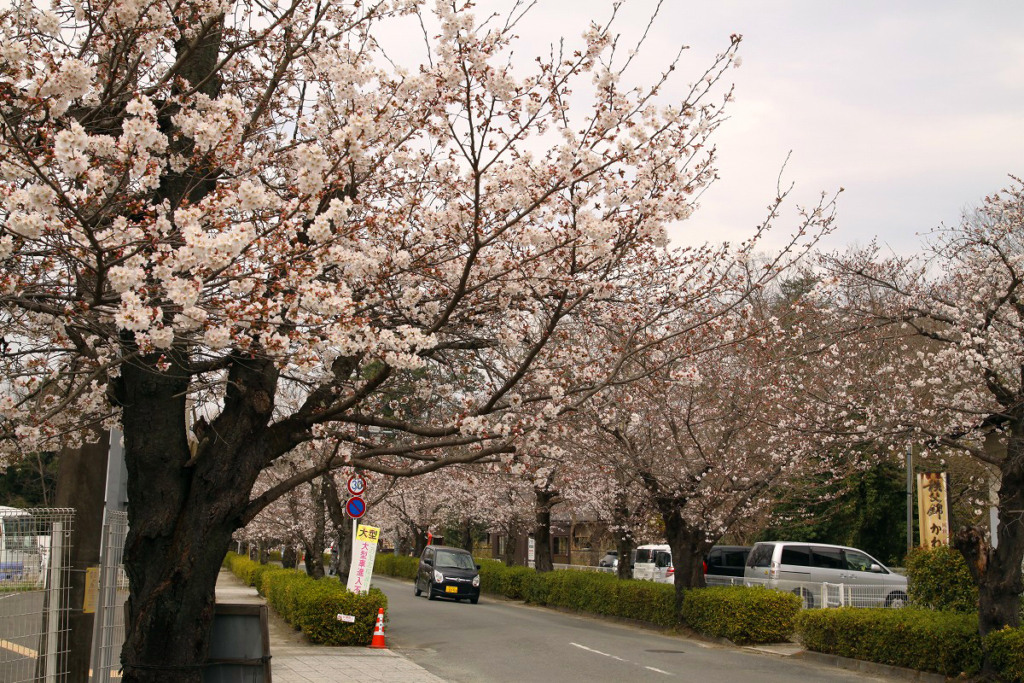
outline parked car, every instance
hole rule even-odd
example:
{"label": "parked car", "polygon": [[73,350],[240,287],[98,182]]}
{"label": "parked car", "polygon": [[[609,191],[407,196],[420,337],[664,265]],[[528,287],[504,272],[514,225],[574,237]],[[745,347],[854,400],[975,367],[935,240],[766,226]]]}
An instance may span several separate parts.
{"label": "parked car", "polygon": [[650,580],[661,583],[674,583],[674,570],[671,551],[668,545],[661,544],[643,545],[637,548],[633,569],[633,575],[635,579]]}
{"label": "parked car", "polygon": [[430,600],[440,597],[452,598],[456,600],[467,599],[473,604],[478,604],[480,593],[480,582],[479,571],[480,567],[469,552],[463,549],[443,546],[428,546],[424,550],[420,560],[417,574],[414,584],[416,597],[425,592]]}
{"label": "parked car", "polygon": [[844,605],[902,607],[907,604],[907,578],[891,571],[880,562],[863,551],[854,548],[825,544],[778,541],[755,544],[751,550],[744,571],[745,578],[767,583],[768,587],[791,591],[802,598],[805,607]]}
{"label": "parked car", "polygon": [[617,550],[610,550],[599,560],[598,567],[604,567],[617,568],[618,563]]}
{"label": "parked car", "polygon": [[751,547],[747,546],[714,546],[709,552],[704,562],[704,575],[738,577],[744,577],[745,566]]}

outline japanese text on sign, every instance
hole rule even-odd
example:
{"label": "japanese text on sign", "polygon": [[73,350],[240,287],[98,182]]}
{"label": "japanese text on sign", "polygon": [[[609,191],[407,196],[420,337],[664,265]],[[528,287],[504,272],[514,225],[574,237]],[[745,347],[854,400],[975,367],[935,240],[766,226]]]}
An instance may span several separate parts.
{"label": "japanese text on sign", "polygon": [[352,567],[350,572],[347,586],[349,591],[359,593],[367,591],[370,585],[377,545],[380,535],[380,528],[358,525],[353,545]]}
{"label": "japanese text on sign", "polygon": [[947,479],[945,473],[921,473],[917,475],[918,491],[918,506],[920,530],[920,544],[925,547],[933,547],[949,544],[949,516],[947,492]]}

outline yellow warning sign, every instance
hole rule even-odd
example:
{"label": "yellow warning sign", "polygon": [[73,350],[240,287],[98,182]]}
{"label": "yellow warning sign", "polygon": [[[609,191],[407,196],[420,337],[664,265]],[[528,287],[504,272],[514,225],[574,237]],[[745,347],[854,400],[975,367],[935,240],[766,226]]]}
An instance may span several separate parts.
{"label": "yellow warning sign", "polygon": [[83,613],[95,613],[99,589],[99,566],[91,566],[86,569],[86,577],[85,592],[83,604]]}

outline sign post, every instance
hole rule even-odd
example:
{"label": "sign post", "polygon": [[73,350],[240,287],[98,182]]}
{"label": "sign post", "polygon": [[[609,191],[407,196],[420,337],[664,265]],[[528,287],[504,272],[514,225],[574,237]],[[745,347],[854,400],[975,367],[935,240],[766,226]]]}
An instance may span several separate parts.
{"label": "sign post", "polygon": [[[352,519],[352,537],[353,541],[352,548],[353,553],[351,566],[355,568],[358,557],[356,540],[357,536],[357,520],[365,514],[366,510],[366,505],[362,498],[355,495],[346,502],[346,512]],[[352,477],[349,481],[348,487],[351,492],[355,488],[352,481],[357,481],[365,483],[361,478],[356,477]],[[350,570],[350,577],[352,576]]]}
{"label": "sign post", "polygon": [[356,534],[353,539],[353,559],[347,586],[348,590],[355,593],[362,593],[369,590],[372,574],[377,544],[380,534],[379,528],[362,525],[358,525]]}

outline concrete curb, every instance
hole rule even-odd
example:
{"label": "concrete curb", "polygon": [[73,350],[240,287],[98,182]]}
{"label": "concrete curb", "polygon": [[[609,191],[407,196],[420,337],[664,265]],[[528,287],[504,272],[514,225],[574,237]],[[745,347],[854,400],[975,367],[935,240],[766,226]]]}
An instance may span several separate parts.
{"label": "concrete curb", "polygon": [[856,659],[805,650],[792,656],[820,664],[872,674],[888,676],[911,681],[920,681],[926,683],[946,683],[947,677],[941,674],[926,672]]}

